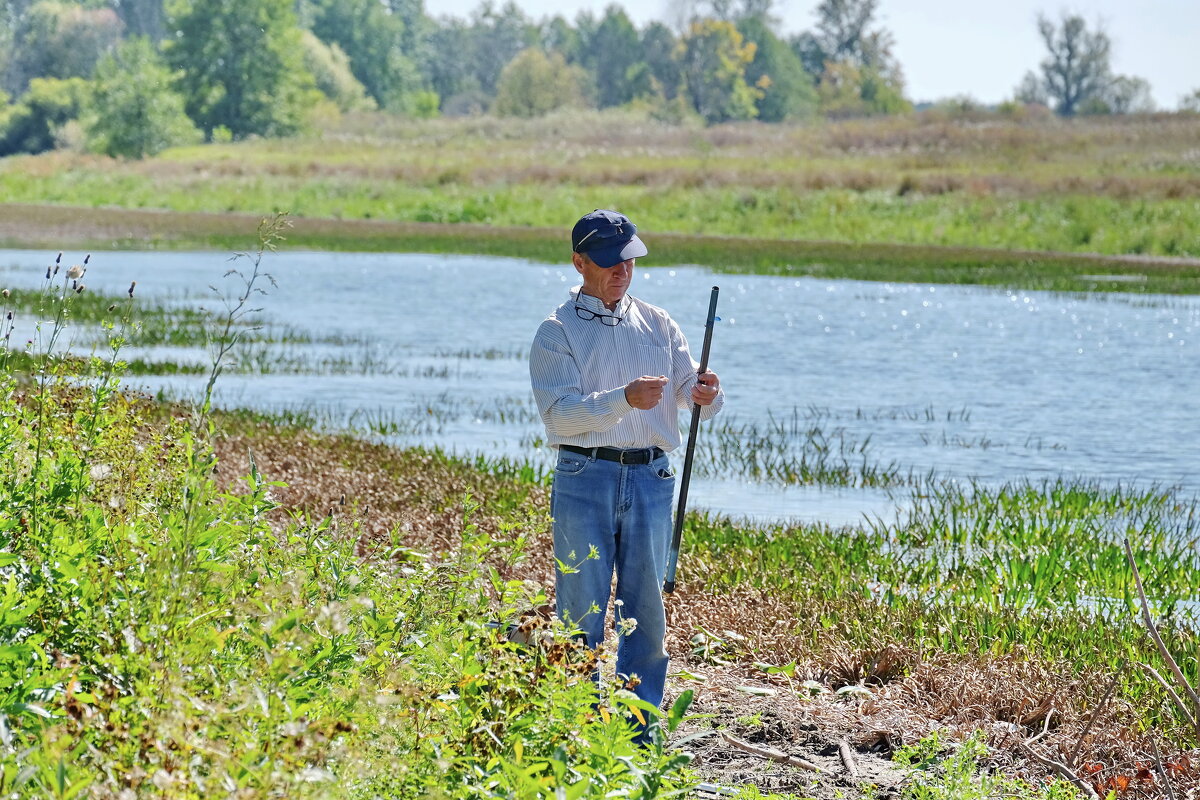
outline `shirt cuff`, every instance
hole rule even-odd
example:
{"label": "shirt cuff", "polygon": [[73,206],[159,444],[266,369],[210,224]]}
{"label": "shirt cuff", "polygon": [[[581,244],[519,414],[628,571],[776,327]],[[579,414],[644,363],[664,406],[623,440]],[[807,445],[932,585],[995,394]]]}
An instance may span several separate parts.
{"label": "shirt cuff", "polygon": [[609,413],[617,416],[621,418],[634,409],[629,403],[625,394],[625,387],[622,386],[610,391],[607,398],[609,405]]}

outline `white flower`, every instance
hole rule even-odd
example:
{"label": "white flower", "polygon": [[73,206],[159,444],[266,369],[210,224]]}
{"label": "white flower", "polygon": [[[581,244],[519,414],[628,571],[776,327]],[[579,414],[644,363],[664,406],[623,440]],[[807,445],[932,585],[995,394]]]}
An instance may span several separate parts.
{"label": "white flower", "polygon": [[80,265],[72,265],[67,272],[67,279],[75,280],[83,276],[84,272],[84,268]]}

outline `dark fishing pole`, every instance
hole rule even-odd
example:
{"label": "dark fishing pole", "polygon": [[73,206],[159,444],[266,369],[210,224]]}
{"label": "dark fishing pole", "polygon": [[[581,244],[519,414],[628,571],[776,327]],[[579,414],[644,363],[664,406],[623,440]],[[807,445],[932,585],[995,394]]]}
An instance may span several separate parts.
{"label": "dark fishing pole", "polygon": [[[666,576],[663,587],[665,593],[673,593],[675,586],[675,578],[681,539],[696,440],[701,411],[699,404],[693,404],[689,435],[680,485],[680,492],[675,516],[673,537],[669,553]],[[716,319],[716,309],[719,287],[714,286],[711,293],[701,357],[697,375],[703,374],[707,369],[714,323]]]}

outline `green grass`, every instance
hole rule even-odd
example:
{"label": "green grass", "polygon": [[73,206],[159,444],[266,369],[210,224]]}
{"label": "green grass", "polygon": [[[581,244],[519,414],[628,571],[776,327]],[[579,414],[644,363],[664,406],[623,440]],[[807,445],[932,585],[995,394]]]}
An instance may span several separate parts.
{"label": "green grass", "polygon": [[[834,631],[856,647],[877,649],[882,642],[899,641],[936,652],[998,655],[1021,650],[1069,668],[1114,670],[1125,658],[1166,668],[1140,626],[1136,596],[1120,539],[1130,537],[1149,596],[1174,653],[1193,683],[1200,675],[1190,656],[1200,642],[1196,603],[1200,598],[1200,518],[1196,501],[1167,489],[1132,490],[1079,483],[1052,482],[963,489],[951,486],[913,493],[911,512],[898,521],[834,531],[820,526],[748,526],[705,515],[695,515],[687,531],[680,581],[698,581],[719,592],[750,585],[787,599],[796,610],[796,634],[814,642]],[[1179,728],[1171,710],[1160,705],[1161,692],[1141,677],[1125,680],[1123,689],[1145,715],[1147,724]]]}
{"label": "green grass", "polygon": [[[1200,256],[1200,166],[1193,155],[1200,121],[1187,115],[1097,120],[947,119],[931,113],[910,118],[790,126],[734,125],[702,130],[668,127],[634,116],[587,114],[529,122],[485,119],[402,121],[387,117],[350,117],[317,137],[183,148],[140,163],[57,153],[0,162],[0,195],[13,205],[0,209],[0,242],[32,245],[67,232],[77,245],[224,248],[245,238],[258,216],[282,208],[298,218],[288,246],[320,249],[480,253],[563,261],[566,232],[583,208],[618,207],[638,221],[651,245],[650,264],[700,263],[719,269],[885,280],[999,284],[1073,291],[1197,292],[1200,266],[1193,264],[1148,265],[1130,257]],[[1138,284],[1107,280],[1113,275],[1145,277]]]}

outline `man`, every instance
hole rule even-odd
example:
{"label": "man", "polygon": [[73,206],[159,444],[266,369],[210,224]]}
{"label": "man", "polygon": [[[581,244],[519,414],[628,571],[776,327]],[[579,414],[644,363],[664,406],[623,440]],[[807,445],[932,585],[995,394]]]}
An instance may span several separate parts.
{"label": "man", "polygon": [[661,590],[672,529],[672,505],[675,479],[666,454],[681,445],[677,410],[699,403],[705,420],[717,413],[725,400],[717,375],[709,371],[699,376],[680,328],[663,310],[627,295],[636,260],[648,252],[633,223],[623,214],[601,209],[581,217],[572,230],[572,263],[584,280],[538,329],[530,353],[531,384],[550,444],[558,448],[551,503],[557,571],[556,590],[559,617],[579,628],[592,648],[602,644],[613,571],[617,577],[615,615],[618,638],[616,670],[629,679],[638,697],[658,707],[662,701],[668,660],[664,645],[666,624]]}

